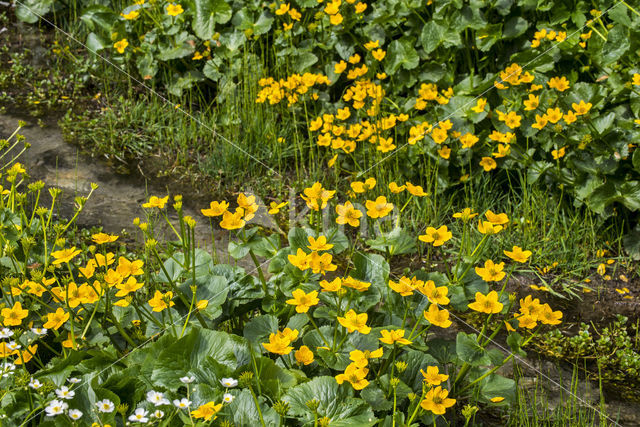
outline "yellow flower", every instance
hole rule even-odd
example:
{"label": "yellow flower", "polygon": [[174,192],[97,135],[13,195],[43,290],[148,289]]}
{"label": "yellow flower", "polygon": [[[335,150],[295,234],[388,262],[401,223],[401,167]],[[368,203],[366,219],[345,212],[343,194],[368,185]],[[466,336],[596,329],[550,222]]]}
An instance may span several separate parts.
{"label": "yellow flower", "polygon": [[445,160],[450,158],[451,150],[448,146],[444,145],[438,150],[438,154]]}
{"label": "yellow flower", "polygon": [[420,241],[428,243],[432,243],[434,247],[442,246],[446,242],[452,238],[452,233],[448,229],[447,225],[444,225],[437,229],[433,227],[427,227],[425,234],[418,237]]}
{"label": "yellow flower", "polygon": [[252,195],[250,196],[245,195],[245,193],[240,193],[237,198],[238,208],[243,210],[243,218],[245,221],[249,221],[253,218],[255,213],[258,209],[258,205],[255,201],[255,196]]}
{"label": "yellow flower", "polygon": [[507,126],[511,129],[517,128],[520,127],[521,123],[522,116],[519,116],[516,112],[512,111],[505,116],[505,120],[504,121]]}
{"label": "yellow flower", "polygon": [[577,115],[572,111],[568,111],[567,113],[563,115],[563,120],[564,120],[566,124],[570,124],[574,123],[577,119]]}
{"label": "yellow flower", "polygon": [[507,215],[504,213],[496,214],[491,211],[492,210],[487,210],[485,214],[486,219],[495,225],[504,225],[509,223],[509,219]]}
{"label": "yellow flower", "polygon": [[420,185],[414,185],[407,181],[406,183],[405,181],[406,188],[409,193],[414,196],[421,197],[428,196],[428,195],[423,189]]}
{"label": "yellow flower", "polygon": [[44,323],[43,327],[49,329],[53,329],[57,330],[69,319],[70,315],[61,308],[59,307],[56,312],[47,314],[47,322]]}
{"label": "yellow flower", "polygon": [[563,113],[561,109],[557,108],[553,109],[549,108],[548,110],[547,108],[546,114],[548,121],[554,124],[560,121],[563,117]]}
{"label": "yellow flower", "polygon": [[268,351],[275,354],[285,355],[290,353],[294,348],[289,345],[297,339],[299,332],[296,330],[291,330],[290,328],[286,328],[282,332],[278,331],[277,333],[271,333],[269,337],[269,343],[262,343],[263,347]]}
{"label": "yellow flower", "polygon": [[366,291],[371,285],[372,284],[368,282],[364,282],[353,278],[349,276],[349,277],[346,278],[342,280],[342,285],[346,287],[351,288],[357,291]]}
{"label": "yellow flower", "polygon": [[334,264],[332,264],[332,254],[326,253],[320,255],[315,251],[310,254],[309,259],[309,266],[314,274],[319,273],[323,275],[328,271],[335,271],[338,267]]}
{"label": "yellow flower", "polygon": [[402,276],[397,283],[390,279],[388,284],[390,288],[394,291],[398,293],[402,296],[408,296],[413,294],[414,288],[411,284],[411,280],[409,278]]}
{"label": "yellow flower", "polygon": [[367,7],[367,4],[365,3],[359,2],[355,4],[355,11],[358,15],[359,14],[365,11]]}
{"label": "yellow flower", "polygon": [[356,331],[360,333],[365,335],[370,333],[371,329],[366,324],[368,317],[367,312],[358,314],[352,309],[345,313],[344,317],[337,317],[338,322],[344,327],[346,328],[349,333]]}
{"label": "yellow flower", "polygon": [[449,319],[450,314],[448,310],[444,309],[440,310],[437,304],[431,304],[428,310],[424,311],[423,314],[426,320],[430,322],[432,325],[437,326],[441,328],[448,328],[452,323]]}
{"label": "yellow flower", "polygon": [[403,345],[407,345],[413,343],[404,337],[405,331],[404,329],[397,329],[395,330],[382,330],[380,331],[382,338],[379,338],[380,341],[386,344],[393,345],[396,343]]}
{"label": "yellow flower", "polygon": [[353,227],[357,227],[360,223],[359,219],[362,215],[362,212],[354,207],[350,201],[346,201],[344,205],[336,205],[336,211],[338,215],[336,219],[336,223],[341,225],[348,224]]}
{"label": "yellow flower", "polygon": [[[149,304],[152,308],[154,312],[160,312],[170,307],[172,307],[176,304],[171,300],[173,297],[173,292],[169,291],[164,294],[158,290],[156,290],[152,299],[148,301]],[[169,301],[169,304],[166,302]]]}
{"label": "yellow flower", "polygon": [[465,208],[460,212],[458,212],[453,214],[453,218],[461,219],[465,222],[470,221],[468,220],[472,219],[478,215],[478,213],[472,212],[470,208]]}
{"label": "yellow flower", "polygon": [[313,291],[307,294],[301,289],[297,289],[292,292],[293,298],[286,301],[287,304],[296,306],[296,313],[304,313],[308,312],[309,308],[318,304],[319,300],[317,297],[318,293],[317,291]]}
{"label": "yellow flower", "polygon": [[[370,41],[365,44],[364,45],[365,49],[367,49],[368,51],[372,51],[371,50],[379,47],[379,40],[375,40],[377,41]],[[638,75],[639,77],[640,79],[640,75]]]}
{"label": "yellow flower", "polygon": [[372,177],[370,177],[363,182],[357,181],[351,183],[350,185],[352,189],[355,193],[363,193],[366,191],[374,188],[376,184],[376,179]]}
{"label": "yellow flower", "polygon": [[343,17],[341,14],[337,13],[338,14],[332,15],[330,17],[330,23],[335,26],[336,26],[342,23],[343,21]]}
{"label": "yellow flower", "polygon": [[330,250],[335,245],[331,244],[328,244],[325,236],[319,236],[317,240],[312,236],[308,236],[308,242],[311,244],[306,247],[313,251],[321,251]]}
{"label": "yellow flower", "polygon": [[336,382],[341,385],[344,381],[348,381],[352,386],[356,390],[361,390],[365,388],[369,383],[365,378],[368,373],[368,368],[358,368],[354,363],[348,365],[344,372],[335,376]]}
{"label": "yellow flower", "polygon": [[16,301],[11,308],[3,308],[0,313],[3,318],[2,326],[18,326],[23,322],[21,321],[29,315],[29,310],[23,309],[20,301]]}
{"label": "yellow flower", "polygon": [[216,414],[222,409],[223,403],[217,404],[213,401],[207,403],[200,406],[195,410],[191,411],[191,415],[197,419],[203,418],[206,422],[216,418]]}
{"label": "yellow flower", "polygon": [[535,117],[536,123],[532,124],[531,127],[540,130],[544,128],[547,125],[548,121],[546,114],[545,114],[541,116],[537,114],[536,115]]}
{"label": "yellow flower", "polygon": [[233,213],[226,211],[223,214],[223,218],[219,226],[225,229],[228,230],[240,229],[243,228],[246,222],[243,218],[244,214],[244,210],[241,208],[237,208],[235,212]]}
{"label": "yellow flower", "polygon": [[119,15],[126,20],[134,20],[139,17],[140,13],[139,10],[132,10],[126,14],[122,13]]}
{"label": "yellow flower", "polygon": [[382,218],[389,214],[393,209],[394,205],[392,203],[388,203],[385,196],[379,196],[375,201],[367,200],[365,204],[367,211],[367,215],[373,219],[378,218]]}
{"label": "yellow flower", "polygon": [[513,248],[511,252],[506,250],[503,251],[504,254],[513,260],[520,263],[524,263],[528,261],[529,258],[532,254],[532,252],[527,250],[523,251],[520,247],[516,246],[513,246]]}
{"label": "yellow flower", "polygon": [[99,245],[101,244],[110,243],[116,241],[119,237],[120,236],[105,234],[107,233],[100,233],[94,234],[92,235],[92,239],[95,243]]}
{"label": "yellow flower", "polygon": [[18,352],[21,354],[15,359],[13,363],[17,365],[25,364],[29,362],[33,357],[37,350],[38,346],[39,345],[35,344],[31,346],[26,347],[28,348],[21,352]]}
{"label": "yellow flower", "polygon": [[310,187],[306,188],[301,196],[306,203],[309,208],[313,210],[317,210],[324,209],[326,206],[328,201],[332,198],[336,191],[335,190],[331,191],[323,188],[321,183],[317,182]]}
{"label": "yellow flower", "polygon": [[481,161],[479,163],[483,168],[485,172],[488,172],[494,169],[496,169],[497,165],[496,161],[493,158],[489,157],[482,157]]}
{"label": "yellow flower", "polygon": [[164,208],[168,200],[168,196],[167,196],[163,198],[159,198],[155,196],[151,196],[148,202],[142,205],[143,208],[153,208],[158,207],[156,208],[162,209]]}
{"label": "yellow flower", "polygon": [[389,184],[389,188],[392,193],[399,193],[405,190],[406,186],[405,185],[399,186],[398,185],[396,182],[392,182]]}
{"label": "yellow flower", "polygon": [[555,77],[551,78],[548,82],[548,86],[561,92],[562,92],[566,90],[570,87],[569,81],[565,78],[567,77],[561,76],[563,77]]}
{"label": "yellow flower", "polygon": [[354,350],[349,353],[350,355],[349,360],[351,360],[355,366],[359,368],[363,368],[367,366],[369,359],[382,357],[383,353],[383,348],[379,348],[373,351],[366,350],[364,351],[358,350]]}
{"label": "yellow flower", "polygon": [[478,224],[478,229],[480,233],[489,235],[496,234],[502,230],[504,228],[500,225],[494,225],[492,222],[488,221],[484,221],[480,220]]}
{"label": "yellow flower", "polygon": [[118,41],[113,45],[115,49],[116,49],[118,53],[123,54],[125,50],[129,44],[127,40],[128,39],[120,39],[122,40]]}
{"label": "yellow flower", "polygon": [[174,17],[183,13],[185,11],[184,10],[180,4],[177,4],[171,3],[166,6],[166,11],[169,16],[174,16]]}
{"label": "yellow flower", "polygon": [[424,398],[420,403],[420,405],[424,410],[429,411],[436,415],[441,415],[445,414],[447,408],[452,406],[455,404],[456,400],[448,397],[448,390],[440,388],[442,386],[438,386],[429,390],[426,394]]}
{"label": "yellow flower", "polygon": [[205,299],[201,300],[199,300],[196,304],[196,308],[199,310],[203,310],[207,308],[209,303],[209,300]]}
{"label": "yellow flower", "polygon": [[219,201],[211,201],[209,209],[201,209],[202,214],[207,217],[214,217],[222,215],[226,212],[229,206],[229,203],[225,201],[217,202]]}
{"label": "yellow flower", "polygon": [[80,254],[81,250],[77,249],[74,245],[74,247],[57,251],[52,252],[51,254],[54,258],[53,265],[57,265],[62,263],[66,263],[79,254]]}
{"label": "yellow flower", "polygon": [[295,8],[291,8],[288,13],[292,20],[297,21],[299,21],[301,17],[302,16],[300,12],[298,12]]}
{"label": "yellow flower", "polygon": [[532,94],[528,94],[528,100],[526,100],[522,103],[525,105],[525,111],[530,111],[534,110],[538,107],[539,103],[539,96],[536,96]]}
{"label": "yellow flower", "polygon": [[116,287],[119,291],[114,295],[117,297],[122,297],[126,296],[130,293],[136,291],[144,286],[144,284],[136,281],[135,277],[131,276],[126,282],[116,285]]}
{"label": "yellow flower", "polygon": [[[466,133],[459,138],[463,148],[470,148],[474,146],[479,140],[480,139],[476,136],[470,133]],[[433,132],[432,135],[433,137]]]}
{"label": "yellow flower", "polygon": [[144,263],[142,260],[138,260],[130,261],[123,257],[119,257],[118,264],[116,272],[124,278],[130,276],[142,275],[145,273],[142,269]]}
{"label": "yellow flower", "polygon": [[501,312],[503,308],[503,304],[498,301],[498,293],[495,291],[490,291],[486,296],[479,292],[476,292],[475,297],[475,301],[469,304],[468,303],[468,307],[475,311],[489,314],[493,314]]}
{"label": "yellow flower", "polygon": [[382,49],[377,49],[371,52],[373,57],[378,61],[382,61],[384,58],[387,52]]}
{"label": "yellow flower", "polygon": [[551,154],[554,159],[557,160],[563,157],[566,153],[566,147],[560,147],[562,148],[552,150]]}
{"label": "yellow flower", "polygon": [[479,98],[475,106],[471,108],[471,110],[477,113],[479,113],[483,112],[487,103],[487,100],[484,98]]}
{"label": "yellow flower", "polygon": [[278,15],[283,15],[288,13],[290,9],[290,4],[288,3],[283,3],[275,10],[275,14]]}
{"label": "yellow flower", "polygon": [[308,365],[314,362],[314,355],[312,351],[305,345],[303,345],[294,354],[296,360],[299,364]]}
{"label": "yellow flower", "polygon": [[444,374],[440,374],[438,366],[428,366],[426,372],[421,369],[420,371],[424,378],[424,382],[425,382],[429,385],[433,386],[437,386],[448,379],[449,375]]}
{"label": "yellow flower", "polygon": [[504,267],[504,261],[498,264],[494,264],[493,260],[486,260],[484,266],[485,267],[475,267],[475,271],[484,281],[488,282],[495,281],[499,281],[503,279],[507,274],[503,271]]}
{"label": "yellow flower", "polygon": [[340,62],[335,64],[334,67],[334,73],[336,74],[340,74],[345,71],[346,67],[347,69],[347,64],[345,61],[341,60]]}
{"label": "yellow flower", "polygon": [[576,115],[582,115],[587,114],[590,110],[592,106],[592,104],[590,103],[586,103],[582,100],[580,100],[579,104],[573,103],[572,102],[572,107],[574,110]]}
{"label": "yellow flower", "polygon": [[553,311],[548,304],[544,304],[542,311],[539,316],[539,321],[544,324],[551,325],[559,325],[564,314],[560,311]]}
{"label": "yellow flower", "polygon": [[417,290],[418,290],[426,296],[432,304],[445,305],[449,304],[450,300],[447,296],[448,294],[448,290],[447,286],[443,286],[437,287],[432,279],[425,282],[416,282],[415,286]]}
{"label": "yellow flower", "polygon": [[300,248],[298,248],[296,254],[292,254],[288,255],[288,259],[290,263],[301,270],[305,270],[309,268],[310,257]]}
{"label": "yellow flower", "polygon": [[319,284],[322,288],[322,292],[336,292],[342,288],[342,280],[339,278],[335,278],[333,281],[329,282],[327,280],[323,280],[319,282]]}

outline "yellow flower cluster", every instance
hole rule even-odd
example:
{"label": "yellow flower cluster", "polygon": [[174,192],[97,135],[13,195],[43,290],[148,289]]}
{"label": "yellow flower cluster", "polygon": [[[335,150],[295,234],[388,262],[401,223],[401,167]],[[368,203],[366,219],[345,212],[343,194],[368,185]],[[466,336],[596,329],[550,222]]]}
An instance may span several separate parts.
{"label": "yellow flower cluster", "polygon": [[[259,84],[262,88],[259,92],[256,99],[256,103],[263,103],[267,101],[272,105],[279,104],[282,100],[287,99],[289,107],[298,102],[299,96],[307,93],[316,85],[324,84],[327,85],[331,83],[326,76],[321,74],[306,73],[302,74],[293,74],[286,79],[281,79],[277,81],[271,77],[259,79]],[[312,93],[311,98],[315,100],[319,97],[316,93]]]}
{"label": "yellow flower cluster", "polygon": [[543,30],[535,31],[534,38],[531,42],[531,47],[535,48],[539,47],[542,41],[546,40],[551,41],[555,41],[560,43],[566,40],[567,34],[565,31],[561,31],[557,32],[553,30],[541,29]]}
{"label": "yellow flower cluster", "polygon": [[522,67],[516,63],[512,63],[512,64],[506,67],[505,70],[501,71],[499,75],[501,79],[494,82],[494,86],[499,89],[505,89],[509,88],[509,85],[513,86],[517,86],[524,83],[530,83],[535,79],[534,75],[528,72],[522,72]]}
{"label": "yellow flower cluster", "polygon": [[422,83],[418,92],[419,95],[416,101],[414,108],[419,111],[426,109],[428,102],[434,100],[439,104],[443,105],[448,104],[450,99],[454,94],[453,90],[450,86],[448,89],[438,92],[438,88],[435,84],[431,83]]}
{"label": "yellow flower cluster", "polygon": [[236,201],[238,206],[234,212],[228,211],[229,203],[225,201],[212,201],[209,208],[200,210],[204,216],[212,218],[212,217],[223,216],[219,226],[227,230],[241,229],[245,226],[246,222],[254,218],[259,207],[254,196],[248,196],[244,193],[240,193],[238,196]]}

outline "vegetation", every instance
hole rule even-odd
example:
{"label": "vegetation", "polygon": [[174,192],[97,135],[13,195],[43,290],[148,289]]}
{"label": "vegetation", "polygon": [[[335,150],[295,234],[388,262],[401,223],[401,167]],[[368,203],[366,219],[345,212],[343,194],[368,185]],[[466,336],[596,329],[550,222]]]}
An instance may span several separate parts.
{"label": "vegetation", "polygon": [[[575,315],[566,303],[616,286],[619,299],[635,299],[640,253],[640,153],[635,149],[640,132],[639,8],[631,2],[533,2],[300,0],[295,3],[228,2],[221,0],[102,2],[24,0],[16,2],[15,15],[2,20],[46,24],[55,31],[42,37],[50,46],[45,57],[10,47],[22,41],[8,35],[0,73],[0,99],[38,116],[57,110],[65,136],[95,153],[105,154],[122,170],[150,168],[160,175],[213,185],[214,200],[195,218],[185,214],[184,204],[197,203],[178,194],[153,194],[143,205],[145,218],[131,218],[139,234],[139,246],[120,243],[118,234],[76,232],[74,224],[92,193],[76,199],[76,214],[68,220],[53,217],[60,190],[32,181],[15,152],[26,146],[19,129],[3,142],[0,235],[2,414],[9,425],[391,425],[605,425],[618,423],[601,405],[586,403],[573,383],[560,410],[538,411],[545,397],[519,387],[519,364],[530,350],[575,364],[574,376],[598,379],[603,403],[604,390],[623,377],[630,385],[617,391],[629,397],[638,378],[637,318],[618,317],[611,325],[570,327]],[[196,241],[196,223],[211,224],[210,244]],[[217,228],[229,232],[229,245],[221,249]],[[163,160],[151,166],[141,161],[153,153]],[[221,251],[244,264],[222,262]],[[259,226],[256,217],[268,218],[274,227]],[[171,230],[168,239],[157,231],[164,226]],[[632,289],[613,284],[618,278]]]}

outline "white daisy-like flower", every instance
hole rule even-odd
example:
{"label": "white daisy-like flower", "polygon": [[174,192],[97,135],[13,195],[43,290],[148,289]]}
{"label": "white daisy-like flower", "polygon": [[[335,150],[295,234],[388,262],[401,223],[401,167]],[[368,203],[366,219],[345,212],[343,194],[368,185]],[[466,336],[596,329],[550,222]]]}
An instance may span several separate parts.
{"label": "white daisy-like flower", "polygon": [[163,411],[159,410],[156,410],[150,415],[154,418],[160,419],[161,418],[165,415]]}
{"label": "white daisy-like flower", "polygon": [[62,414],[68,407],[68,406],[65,402],[58,400],[52,400],[45,408],[46,415],[51,417]]}
{"label": "white daisy-like flower", "polygon": [[42,383],[37,379],[31,378],[28,386],[35,390],[39,389],[42,385]]}
{"label": "white daisy-like flower", "polygon": [[174,400],[173,403],[177,408],[184,409],[189,408],[192,402],[190,401],[186,398],[183,398],[179,400],[177,399]]}
{"label": "white daisy-like flower", "polygon": [[148,422],[148,417],[147,419],[148,412],[143,408],[137,408],[134,413],[128,417],[129,421],[136,422],[144,423]]}
{"label": "white daisy-like flower", "polygon": [[169,400],[165,398],[163,393],[152,390],[147,393],[147,401],[157,406],[167,405],[170,404]]}
{"label": "white daisy-like flower", "polygon": [[61,386],[60,388],[55,390],[55,392],[58,398],[68,400],[72,399],[75,395],[75,391],[71,390],[66,386]]}
{"label": "white daisy-like flower", "polygon": [[81,418],[83,414],[80,410],[76,409],[70,409],[68,413],[69,417],[73,420],[77,420]]}
{"label": "white daisy-like flower", "polygon": [[47,334],[48,330],[49,329],[43,328],[31,328],[31,331],[35,334],[39,336],[43,336]]}
{"label": "white daisy-like flower", "polygon": [[81,382],[80,378],[72,377],[67,380],[67,381],[72,384],[76,384]]}
{"label": "white daisy-like flower", "polygon": [[222,378],[220,381],[223,386],[225,387],[230,388],[234,387],[238,385],[238,381],[236,379],[230,378]]}
{"label": "white daisy-like flower", "polygon": [[0,330],[0,339],[4,339],[9,338],[14,335],[14,332],[10,329],[5,327],[1,329]]}
{"label": "white daisy-like flower", "polygon": [[180,380],[183,384],[189,384],[194,382],[195,381],[195,377],[193,376],[183,376],[185,377],[181,377]]}
{"label": "white daisy-like flower", "polygon": [[11,341],[5,345],[10,350],[12,351],[17,350],[21,348],[21,345],[17,343],[15,341]]}
{"label": "white daisy-like flower", "polygon": [[104,399],[95,403],[97,407],[99,412],[106,413],[110,413],[114,411],[115,407],[114,403],[108,399]]}
{"label": "white daisy-like flower", "polygon": [[235,397],[230,393],[226,393],[223,395],[223,399],[222,399],[224,403],[231,403],[234,399]]}
{"label": "white daisy-like flower", "polygon": [[8,362],[4,362],[0,364],[0,372],[4,378],[8,377],[8,376],[13,374],[16,367],[15,364]]}

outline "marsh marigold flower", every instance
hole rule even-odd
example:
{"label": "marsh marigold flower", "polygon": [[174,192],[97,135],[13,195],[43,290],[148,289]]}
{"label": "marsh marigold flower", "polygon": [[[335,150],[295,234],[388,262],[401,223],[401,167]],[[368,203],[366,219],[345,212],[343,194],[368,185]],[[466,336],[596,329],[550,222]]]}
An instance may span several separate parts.
{"label": "marsh marigold flower", "polygon": [[180,4],[177,4],[171,3],[166,6],[166,11],[169,16],[173,16],[174,17],[179,15],[183,13],[185,11],[184,10]]}
{"label": "marsh marigold flower", "polygon": [[314,355],[312,351],[305,345],[303,345],[294,354],[296,361],[301,364],[306,365],[313,363],[314,359]]}
{"label": "marsh marigold flower", "polygon": [[222,215],[229,208],[229,203],[225,201],[217,202],[219,201],[211,201],[209,209],[201,209],[202,214],[207,217],[214,217]]}
{"label": "marsh marigold flower", "polygon": [[270,352],[276,354],[284,355],[289,353],[294,349],[289,345],[297,339],[299,332],[296,330],[292,330],[289,328],[285,328],[282,332],[278,331],[277,333],[271,333],[269,337],[269,342],[262,344],[265,349]]}
{"label": "marsh marigold flower", "polygon": [[354,363],[348,365],[344,372],[344,373],[336,375],[335,378],[337,383],[341,384],[345,381],[349,382],[355,390],[361,390],[365,388],[369,383],[369,381],[365,379],[368,373],[368,368],[358,368]]}
{"label": "marsh marigold flower", "polygon": [[425,382],[430,385],[437,386],[448,379],[449,375],[444,374],[440,374],[438,366],[428,366],[426,372],[421,369],[420,371],[423,376]]}
{"label": "marsh marigold flower", "polygon": [[351,183],[350,185],[354,193],[363,193],[366,191],[374,188],[376,184],[376,179],[372,177],[368,178],[363,182],[357,181]]}
{"label": "marsh marigold flower", "polygon": [[47,322],[43,326],[44,328],[57,330],[69,319],[70,315],[69,313],[64,311],[60,306],[56,311],[57,312],[47,314]]}
{"label": "marsh marigold flower", "polygon": [[367,350],[363,351],[359,350],[354,350],[349,353],[350,355],[349,359],[359,368],[363,368],[367,366],[369,359],[382,357],[383,353],[383,348],[379,348],[372,351]]}
{"label": "marsh marigold flower", "polygon": [[365,335],[370,333],[371,329],[366,324],[368,317],[367,312],[358,314],[352,309],[345,313],[344,317],[337,317],[338,322],[344,327],[346,328],[349,333],[356,331],[360,333]]}
{"label": "marsh marigold flower", "polygon": [[317,210],[324,209],[326,206],[328,201],[332,198],[336,191],[335,190],[331,191],[323,188],[321,182],[316,182],[310,187],[306,188],[301,196],[305,201],[307,205],[310,209]]}
{"label": "marsh marigold flower", "polygon": [[448,290],[447,286],[436,286],[434,280],[427,280],[426,282],[416,281],[415,286],[417,290],[424,294],[428,298],[431,303],[441,305],[447,305],[450,301],[448,297]]}
{"label": "marsh marigold flower", "polygon": [[148,202],[142,205],[143,208],[156,208],[163,209],[165,206],[168,200],[168,196],[161,198],[155,196],[151,196]]}
{"label": "marsh marigold flower", "polygon": [[0,313],[3,319],[3,326],[18,326],[23,322],[21,321],[29,315],[29,310],[23,309],[20,301],[16,301],[11,308],[3,308]]}
{"label": "marsh marigold flower", "polygon": [[114,43],[114,47],[118,53],[123,54],[125,50],[129,44],[127,40],[128,39],[121,39],[121,40]]}
{"label": "marsh marigold flower", "polygon": [[313,251],[323,251],[330,250],[335,245],[327,243],[327,238],[321,235],[316,239],[312,236],[308,236],[308,241],[310,244],[306,247]]}
{"label": "marsh marigold flower", "polygon": [[485,267],[475,267],[475,271],[483,280],[487,282],[496,281],[500,281],[505,277],[506,273],[503,271],[504,267],[504,262],[496,264],[491,260],[486,260],[484,266]]}
{"label": "marsh marigold flower", "polygon": [[223,403],[216,404],[213,400],[207,403],[200,406],[195,410],[192,411],[191,414],[194,418],[199,419],[203,419],[206,421],[216,420],[216,414],[222,409]]}
{"label": "marsh marigold flower", "polygon": [[54,258],[53,265],[56,265],[68,262],[76,256],[82,252],[74,246],[70,248],[52,252],[51,254]]}
{"label": "marsh marigold flower", "polygon": [[424,318],[428,321],[433,325],[442,328],[448,328],[453,323],[449,319],[450,314],[448,310],[444,309],[439,309],[438,305],[433,303],[429,305],[429,309],[423,312]]}
{"label": "marsh marigold flower", "polygon": [[402,296],[407,296],[412,295],[414,291],[414,287],[413,287],[409,278],[402,276],[397,283],[390,279],[388,284],[390,288],[394,291],[398,293]]}
{"label": "marsh marigold flower", "polygon": [[304,313],[308,312],[309,308],[318,304],[319,300],[317,297],[318,293],[317,291],[313,291],[307,294],[301,289],[297,289],[292,292],[293,298],[286,301],[286,303],[290,305],[295,305],[297,313]]}
{"label": "marsh marigold flower", "polygon": [[389,214],[393,210],[394,204],[387,202],[386,196],[379,196],[375,201],[367,200],[365,205],[367,209],[367,215],[374,219],[378,218],[382,218]]}
{"label": "marsh marigold flower", "polygon": [[420,241],[428,243],[432,243],[434,247],[442,246],[446,242],[452,238],[452,233],[448,229],[448,228],[445,224],[437,229],[433,227],[427,227],[425,234],[418,237]]}
{"label": "marsh marigold flower", "polygon": [[361,218],[363,214],[360,210],[356,209],[350,201],[346,201],[344,205],[336,205],[336,211],[338,215],[336,219],[336,223],[342,225],[347,224],[353,227],[357,227],[360,223],[359,218]]}
{"label": "marsh marigold flower", "polygon": [[478,213],[474,212],[469,208],[464,208],[462,211],[454,213],[452,218],[460,219],[465,222],[466,222],[472,219],[478,215]]}
{"label": "marsh marigold flower", "polygon": [[226,210],[223,214],[223,218],[220,223],[220,227],[229,230],[239,229],[243,228],[246,223],[244,219],[243,220],[244,214],[244,210],[241,208],[236,208],[236,212],[232,213]]}
{"label": "marsh marigold flower", "polygon": [[421,401],[420,405],[424,410],[429,411],[436,415],[441,415],[445,414],[447,408],[451,407],[455,404],[456,400],[448,397],[448,390],[442,388],[439,386],[429,390],[426,394],[424,399]]}
{"label": "marsh marigold flower", "polygon": [[380,333],[382,337],[378,339],[385,344],[393,345],[395,344],[406,345],[413,343],[404,337],[405,331],[404,329],[397,329],[395,330],[381,330]]}
{"label": "marsh marigold flower", "polygon": [[104,233],[100,232],[102,233],[92,234],[92,239],[97,245],[114,242],[120,237],[116,235],[111,235]]}
{"label": "marsh marigold flower", "polygon": [[555,77],[551,78],[548,82],[548,86],[561,92],[565,91],[565,90],[569,89],[570,85],[568,79],[567,81],[566,77],[562,76],[563,77]]}
{"label": "marsh marigold flower", "polygon": [[516,262],[523,263],[527,262],[529,258],[532,254],[532,252],[527,250],[523,251],[520,247],[514,245],[512,251],[503,250],[503,253],[510,258]]}
{"label": "marsh marigold flower", "polygon": [[[156,290],[152,299],[148,301],[149,304],[152,308],[154,312],[160,312],[170,307],[172,307],[176,304],[171,300],[173,297],[173,292],[169,291],[164,294],[158,290]],[[169,301],[169,303],[166,302]]]}
{"label": "marsh marigold flower", "polygon": [[492,170],[497,168],[497,164],[495,160],[493,158],[489,157],[482,157],[481,161],[479,163],[480,167],[481,165],[486,173]]}
{"label": "marsh marigold flower", "polygon": [[486,296],[479,292],[476,292],[475,297],[475,301],[469,304],[468,303],[468,307],[475,311],[488,314],[493,314],[501,312],[503,308],[503,304],[498,301],[498,293],[495,291],[490,291]]}

